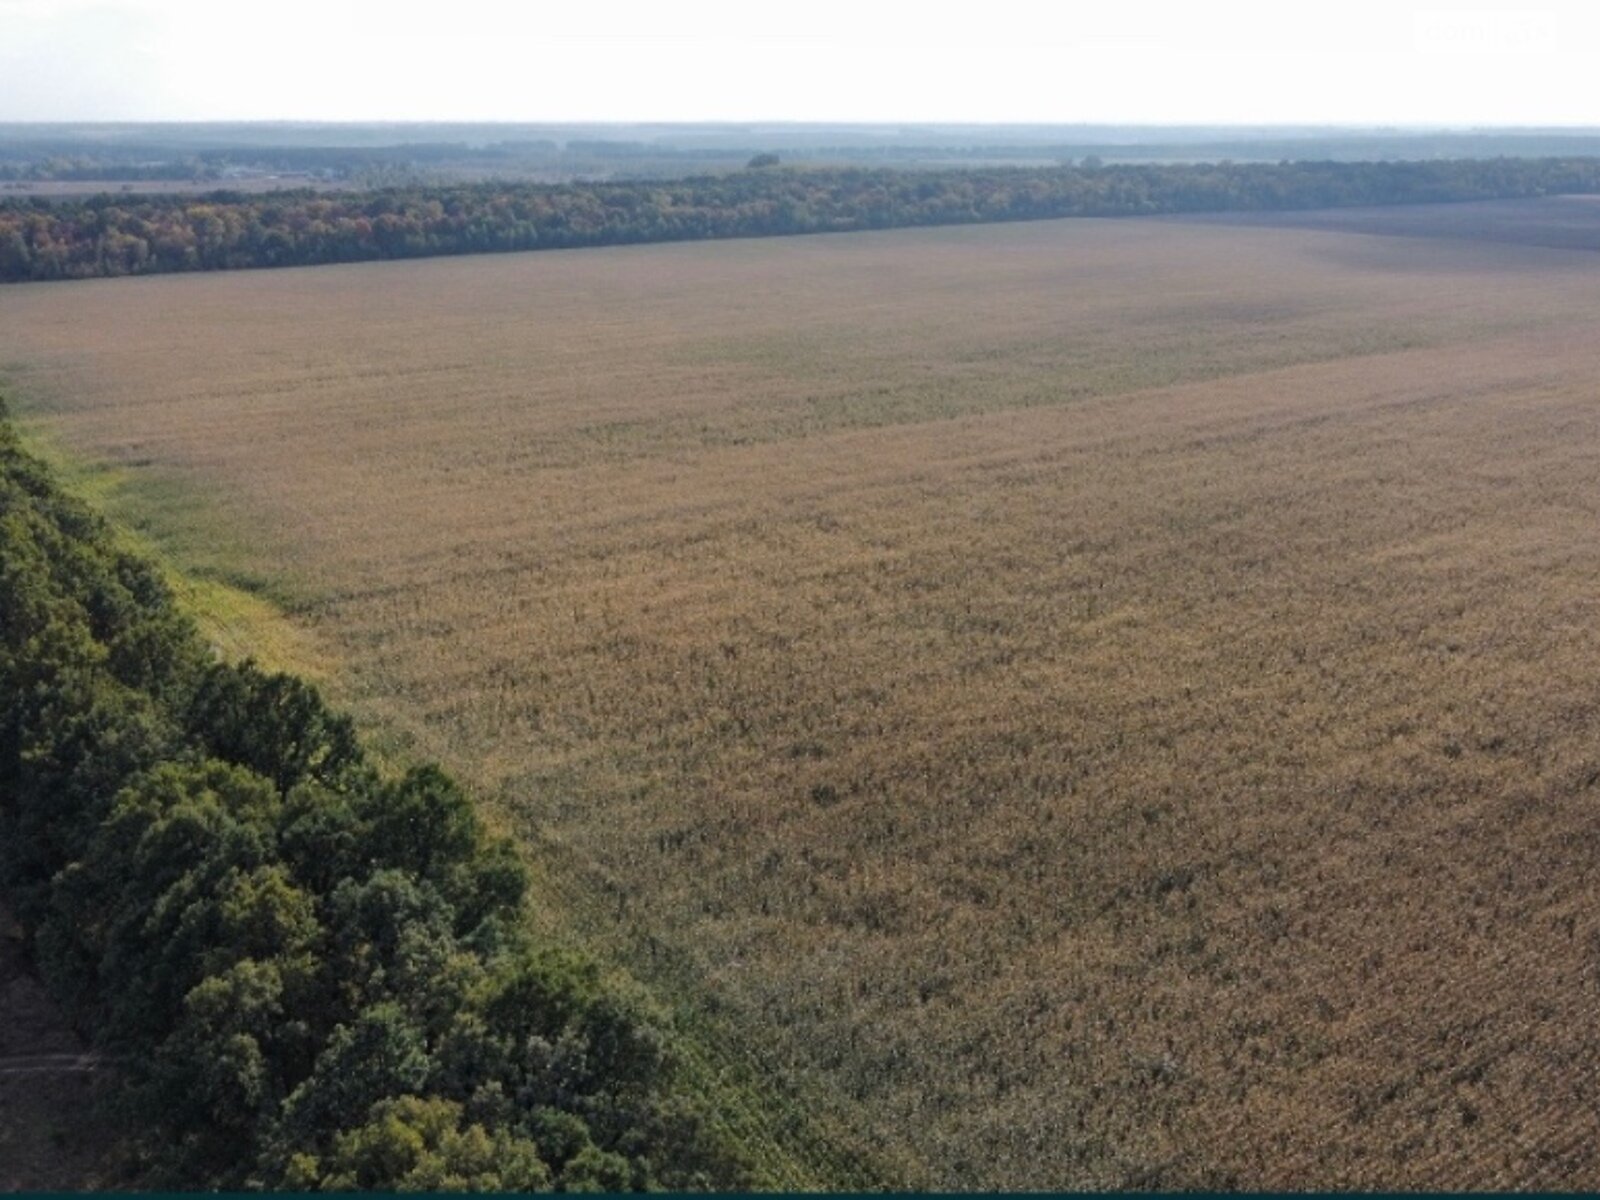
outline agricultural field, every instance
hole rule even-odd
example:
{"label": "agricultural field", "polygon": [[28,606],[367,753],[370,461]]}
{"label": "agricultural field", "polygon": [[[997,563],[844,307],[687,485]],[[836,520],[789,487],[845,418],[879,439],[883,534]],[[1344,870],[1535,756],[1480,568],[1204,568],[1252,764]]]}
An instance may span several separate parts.
{"label": "agricultural field", "polygon": [[274,176],[223,181],[213,180],[103,180],[82,181],[62,180],[16,181],[0,183],[0,200],[41,198],[79,200],[105,195],[120,197],[180,195],[185,196],[206,196],[222,190],[240,194],[253,195],[284,191],[312,190],[321,192],[346,190],[337,185],[300,176]]}
{"label": "agricultural field", "polygon": [[37,440],[80,462],[100,503],[205,589],[285,610],[295,633],[272,632],[289,665],[305,656],[396,757],[434,756],[474,783],[542,866],[544,919],[620,961],[755,1062],[777,1090],[868,1145],[901,1181],[939,1187],[1600,1188],[1600,370],[1600,255],[1538,244],[1572,223],[1572,201],[1412,210],[1404,237],[1301,221],[1080,220],[6,287],[0,294],[0,382]]}
{"label": "agricultural field", "polygon": [[1186,219],[1200,223],[1323,230],[1411,237],[1440,237],[1600,252],[1600,196],[1563,195],[1532,202],[1524,200],[1481,201],[1446,205],[1379,205],[1303,211],[1243,212],[1197,215]]}

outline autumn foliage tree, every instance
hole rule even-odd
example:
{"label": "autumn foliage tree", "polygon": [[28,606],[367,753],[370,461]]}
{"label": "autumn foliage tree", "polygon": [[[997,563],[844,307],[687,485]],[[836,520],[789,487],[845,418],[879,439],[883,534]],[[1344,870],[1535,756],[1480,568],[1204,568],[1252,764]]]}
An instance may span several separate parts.
{"label": "autumn foliage tree", "polygon": [[335,193],[300,191],[251,195],[222,191],[200,197],[104,195],[79,201],[25,198],[0,200],[0,281],[49,280],[178,271],[266,267],[613,244],[1053,218],[1475,200],[1600,191],[1600,158],[1557,158],[1345,163],[1321,162],[1105,165],[904,171],[859,168],[792,170],[758,154],[746,170],[685,179],[539,184],[496,183]]}

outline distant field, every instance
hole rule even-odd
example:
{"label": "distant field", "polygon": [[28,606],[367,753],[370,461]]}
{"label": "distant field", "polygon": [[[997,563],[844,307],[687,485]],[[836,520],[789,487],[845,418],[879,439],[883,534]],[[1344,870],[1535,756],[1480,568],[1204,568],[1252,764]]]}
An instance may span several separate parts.
{"label": "distant field", "polygon": [[1451,238],[1600,252],[1600,197],[1574,195],[1532,200],[1495,200],[1433,206],[1378,206],[1293,212],[1220,213],[1194,217],[1187,220],[1209,224],[1306,229],[1406,237]]}
{"label": "distant field", "polygon": [[0,366],[26,416],[78,453],[119,465],[110,501],[194,571],[281,597],[331,655],[338,692],[395,742],[441,758],[490,792],[552,872],[552,913],[750,1044],[766,1067],[941,1187],[1600,1187],[1600,668],[1600,257],[1486,238],[1392,237],[1194,222],[1075,221],[13,287],[0,296]]}
{"label": "distant field", "polygon": [[318,181],[302,175],[257,177],[227,180],[58,180],[16,181],[0,183],[0,200],[47,197],[80,199],[104,194],[121,195],[204,195],[220,191],[253,194],[290,190],[338,191],[351,189],[354,185]]}

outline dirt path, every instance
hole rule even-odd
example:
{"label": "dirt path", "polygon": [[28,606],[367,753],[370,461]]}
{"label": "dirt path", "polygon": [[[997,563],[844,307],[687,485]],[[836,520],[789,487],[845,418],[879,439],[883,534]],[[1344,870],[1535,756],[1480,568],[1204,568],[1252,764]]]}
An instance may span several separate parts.
{"label": "dirt path", "polygon": [[113,1140],[111,1129],[95,1103],[107,1060],[87,1048],[66,1023],[26,961],[21,933],[9,912],[0,907],[0,1192],[23,1191],[89,1190],[106,1184]]}
{"label": "dirt path", "polygon": [[0,1059],[0,1076],[7,1076],[31,1074],[53,1074],[92,1073],[99,1070],[105,1063],[99,1055],[92,1053],[73,1054],[22,1055]]}

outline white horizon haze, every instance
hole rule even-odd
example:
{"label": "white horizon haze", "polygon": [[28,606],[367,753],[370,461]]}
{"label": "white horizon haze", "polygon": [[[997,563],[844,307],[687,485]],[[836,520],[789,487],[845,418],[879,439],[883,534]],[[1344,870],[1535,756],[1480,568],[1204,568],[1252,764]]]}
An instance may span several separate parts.
{"label": "white horizon haze", "polygon": [[1530,5],[1410,2],[1327,4],[1239,3],[1032,4],[1001,0],[976,8],[940,0],[913,5],[818,0],[801,8],[691,0],[669,5],[620,0],[603,7],[463,0],[447,5],[359,0],[283,0],[257,7],[198,0],[0,0],[0,121],[178,121],[767,122],[995,124],[1318,125],[1454,128],[1600,126],[1600,91],[1592,87],[1600,38],[1600,7],[1566,1]]}

